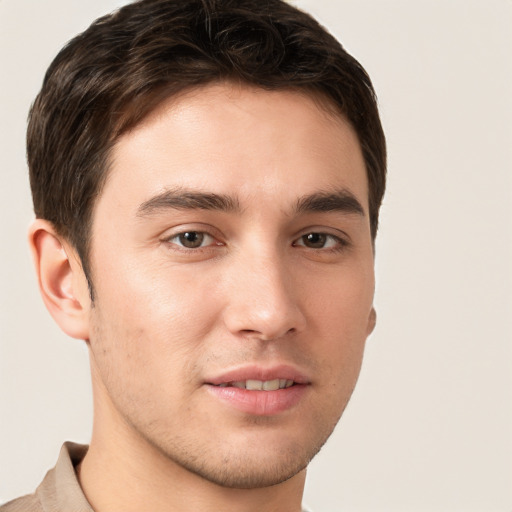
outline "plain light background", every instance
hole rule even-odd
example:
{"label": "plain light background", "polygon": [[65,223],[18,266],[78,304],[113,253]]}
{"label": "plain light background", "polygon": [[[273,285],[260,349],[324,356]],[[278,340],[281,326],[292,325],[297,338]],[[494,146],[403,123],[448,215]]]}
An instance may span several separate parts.
{"label": "plain light background", "polygon": [[[369,339],[359,385],[334,435],[310,467],[304,501],[318,512],[361,511],[508,512],[512,510],[512,6],[511,0],[300,0],[295,3],[316,15],[367,68],[377,90],[389,148],[389,185],[383,208],[377,246],[377,329]],[[26,230],[32,216],[24,148],[25,117],[49,63],[64,43],[96,18],[125,2],[109,0],[0,0],[0,502],[34,490],[56,458],[63,440],[88,441],[92,414],[87,354],[84,344],[62,335],[45,310],[38,294],[26,242]]]}

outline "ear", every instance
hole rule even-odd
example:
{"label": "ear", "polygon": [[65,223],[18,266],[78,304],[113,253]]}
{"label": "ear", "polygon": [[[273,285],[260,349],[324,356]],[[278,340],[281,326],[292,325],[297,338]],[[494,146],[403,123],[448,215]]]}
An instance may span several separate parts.
{"label": "ear", "polygon": [[29,229],[29,242],[37,275],[40,292],[47,309],[53,318],[64,332],[73,338],[89,340],[89,313],[91,305],[87,281],[79,258],[75,250],[56,231],[52,223],[42,219],[36,219]]}
{"label": "ear", "polygon": [[372,307],[368,318],[367,331],[367,336],[369,336],[373,331],[376,325],[376,321],[377,317],[375,308],[373,307]]}

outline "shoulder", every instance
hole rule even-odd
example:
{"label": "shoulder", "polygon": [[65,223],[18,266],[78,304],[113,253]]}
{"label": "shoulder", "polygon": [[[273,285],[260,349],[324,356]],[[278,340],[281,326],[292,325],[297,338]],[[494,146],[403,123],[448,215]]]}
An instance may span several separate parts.
{"label": "shoulder", "polygon": [[88,512],[93,512],[82,492],[75,473],[75,466],[83,459],[88,447],[83,445],[67,442],[62,446],[56,466],[48,471],[42,482],[34,493],[13,500],[0,506],[0,512],[55,512],[59,511]]}
{"label": "shoulder", "polygon": [[3,505],[0,505],[0,512],[44,512],[40,501],[35,494],[31,494],[13,500]]}

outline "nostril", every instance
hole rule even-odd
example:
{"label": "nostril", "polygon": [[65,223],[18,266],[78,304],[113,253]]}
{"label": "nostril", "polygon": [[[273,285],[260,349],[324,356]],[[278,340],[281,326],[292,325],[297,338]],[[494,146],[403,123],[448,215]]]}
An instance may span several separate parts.
{"label": "nostril", "polygon": [[242,336],[249,338],[253,338],[258,339],[262,341],[276,341],[290,335],[294,334],[298,330],[295,328],[290,328],[289,330],[283,333],[277,333],[274,335],[271,333],[266,333],[262,331],[246,329],[239,331]]}

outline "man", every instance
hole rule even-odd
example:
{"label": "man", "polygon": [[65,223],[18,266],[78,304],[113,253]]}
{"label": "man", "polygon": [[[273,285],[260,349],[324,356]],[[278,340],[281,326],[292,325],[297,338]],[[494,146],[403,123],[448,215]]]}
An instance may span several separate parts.
{"label": "man", "polygon": [[300,512],[307,465],[333,431],[355,387],[366,338],[375,326],[373,260],[379,208],[385,186],[385,143],[370,80],[359,64],[313,19],[280,0],[142,0],[100,19],[66,46],[51,65],[30,114],[27,148],[36,219],[29,234],[42,297],[56,323],[70,336],[86,341],[90,355],[94,402],[94,425],[90,447],[66,443],[56,464],[34,494],[6,504],[1,511],[257,511]]}

